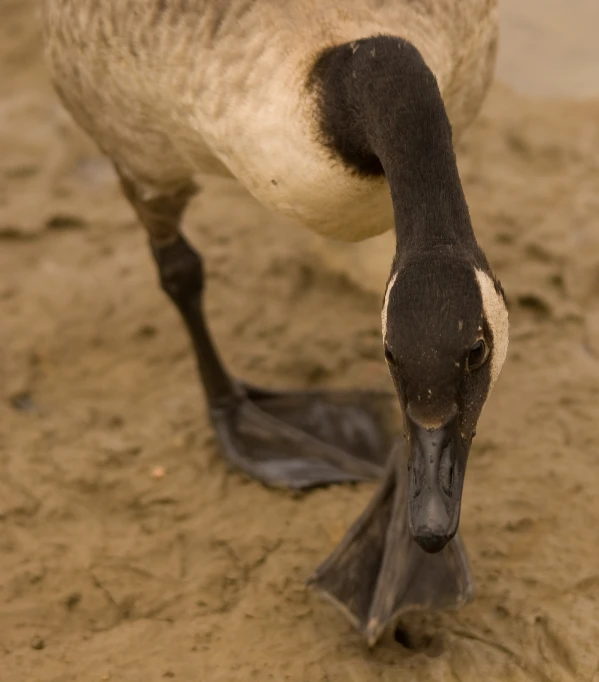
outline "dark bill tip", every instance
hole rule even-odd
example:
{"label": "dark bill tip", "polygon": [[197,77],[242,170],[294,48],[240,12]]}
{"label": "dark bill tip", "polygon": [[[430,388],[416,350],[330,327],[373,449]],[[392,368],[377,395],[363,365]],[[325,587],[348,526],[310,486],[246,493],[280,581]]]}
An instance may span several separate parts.
{"label": "dark bill tip", "polygon": [[437,533],[427,528],[419,530],[418,534],[413,537],[419,545],[425,552],[433,554],[441,551],[447,544],[452,537],[443,533]]}

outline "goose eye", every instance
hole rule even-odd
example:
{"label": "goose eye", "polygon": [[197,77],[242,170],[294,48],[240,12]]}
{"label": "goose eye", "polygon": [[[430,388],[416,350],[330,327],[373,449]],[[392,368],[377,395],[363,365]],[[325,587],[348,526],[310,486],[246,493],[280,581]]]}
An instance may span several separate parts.
{"label": "goose eye", "polygon": [[384,350],[385,359],[389,364],[394,365],[396,364],[395,360],[391,351],[388,346],[385,345]]}
{"label": "goose eye", "polygon": [[482,366],[488,357],[488,351],[484,340],[480,339],[470,349],[467,362],[467,369],[470,371],[476,370]]}

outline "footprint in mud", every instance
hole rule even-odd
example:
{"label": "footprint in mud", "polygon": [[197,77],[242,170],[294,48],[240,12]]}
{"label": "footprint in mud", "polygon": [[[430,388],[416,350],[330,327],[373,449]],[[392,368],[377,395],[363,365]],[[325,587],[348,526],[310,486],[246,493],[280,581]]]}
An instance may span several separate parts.
{"label": "footprint in mud", "polygon": [[405,648],[415,653],[422,653],[430,657],[436,657],[442,654],[444,650],[443,640],[439,633],[433,634],[410,630],[400,624],[396,628],[394,634],[394,638],[396,642]]}
{"label": "footprint in mud", "polygon": [[534,619],[534,627],[538,651],[543,661],[547,663],[552,670],[560,670],[567,675],[557,679],[579,680],[582,679],[575,661],[576,656],[567,643],[556,630],[551,618],[543,614],[537,614]]}

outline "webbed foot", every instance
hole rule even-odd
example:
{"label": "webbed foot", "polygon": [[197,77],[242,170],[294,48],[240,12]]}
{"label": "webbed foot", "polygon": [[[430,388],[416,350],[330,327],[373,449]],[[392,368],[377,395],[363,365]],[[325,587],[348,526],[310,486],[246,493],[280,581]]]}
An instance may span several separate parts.
{"label": "webbed foot", "polygon": [[434,554],[426,553],[411,536],[407,516],[407,463],[408,453],[406,440],[399,438],[391,452],[383,479],[368,507],[351,527],[341,542],[310,578],[308,582],[339,608],[356,628],[365,636],[371,647],[376,643],[388,625],[392,625],[403,612],[416,609],[442,610],[459,608],[473,599],[474,585],[465,550],[458,533],[441,552]]}
{"label": "webbed foot", "polygon": [[239,386],[238,394],[212,408],[212,415],[225,458],[232,465],[268,485],[300,489],[326,484],[379,479],[382,474],[387,456],[391,448],[397,423],[396,398],[389,394],[374,391],[348,392],[299,391],[280,393],[247,386]]}

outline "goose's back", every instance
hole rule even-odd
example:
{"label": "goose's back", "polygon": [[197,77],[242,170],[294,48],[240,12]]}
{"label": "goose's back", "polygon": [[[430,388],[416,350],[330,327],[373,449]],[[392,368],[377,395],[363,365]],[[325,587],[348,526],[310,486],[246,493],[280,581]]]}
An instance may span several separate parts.
{"label": "goose's back", "polygon": [[319,232],[346,239],[359,239],[386,231],[392,224],[392,214],[385,179],[361,180],[335,161],[319,142],[313,99],[305,91],[306,76],[316,54],[327,46],[382,33],[398,35],[415,43],[436,75],[456,134],[466,127],[479,109],[492,76],[497,32],[496,0],[349,0],[343,4],[327,0],[44,0],[44,25],[48,61],[56,88],[71,114],[123,171],[145,184],[149,193],[160,192],[197,172],[236,176],[262,203],[302,221]]}

